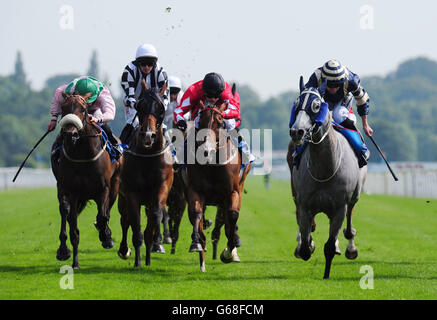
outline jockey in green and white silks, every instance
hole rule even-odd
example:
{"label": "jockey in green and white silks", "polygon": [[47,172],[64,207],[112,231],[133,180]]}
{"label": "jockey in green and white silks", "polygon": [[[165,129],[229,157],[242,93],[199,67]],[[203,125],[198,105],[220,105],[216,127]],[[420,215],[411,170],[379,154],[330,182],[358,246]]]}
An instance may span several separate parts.
{"label": "jockey in green and white silks", "polygon": [[[112,145],[113,145],[120,155],[124,152],[113,134],[111,129],[107,123],[111,121],[115,118],[116,108],[114,101],[108,88],[106,88],[102,82],[90,76],[83,76],[73,80],[69,83],[63,85],[56,89],[51,105],[50,110],[52,117],[47,129],[51,131],[55,129],[59,115],[62,113],[61,107],[64,101],[63,93],[68,94],[77,94],[83,96],[88,96],[86,102],[88,106],[88,111],[91,120],[99,124],[106,133]],[[60,144],[59,138],[55,141]]]}

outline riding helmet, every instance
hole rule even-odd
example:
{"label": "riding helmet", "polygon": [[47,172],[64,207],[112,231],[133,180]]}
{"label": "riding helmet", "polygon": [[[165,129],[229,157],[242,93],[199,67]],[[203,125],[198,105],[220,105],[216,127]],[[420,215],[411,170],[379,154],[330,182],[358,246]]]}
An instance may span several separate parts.
{"label": "riding helmet", "polygon": [[215,97],[219,97],[222,92],[224,91],[225,87],[225,82],[223,78],[220,74],[212,72],[205,75],[204,80],[203,78],[202,88],[206,96]]}

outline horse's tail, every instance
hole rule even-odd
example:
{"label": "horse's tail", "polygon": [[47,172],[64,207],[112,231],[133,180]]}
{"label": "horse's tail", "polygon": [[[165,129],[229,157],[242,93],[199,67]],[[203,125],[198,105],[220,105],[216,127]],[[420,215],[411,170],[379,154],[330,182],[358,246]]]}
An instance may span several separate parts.
{"label": "horse's tail", "polygon": [[233,83],[232,88],[232,95],[235,96],[236,89],[236,85],[237,84]]}
{"label": "horse's tail", "polygon": [[80,214],[86,206],[88,202],[87,200],[79,200],[78,203],[77,210],[78,214]]}

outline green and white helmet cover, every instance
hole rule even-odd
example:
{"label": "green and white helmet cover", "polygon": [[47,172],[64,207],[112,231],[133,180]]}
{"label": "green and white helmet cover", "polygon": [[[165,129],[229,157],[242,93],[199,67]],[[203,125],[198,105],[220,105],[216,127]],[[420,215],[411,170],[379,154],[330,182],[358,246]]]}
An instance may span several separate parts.
{"label": "green and white helmet cover", "polygon": [[77,78],[67,85],[64,92],[68,94],[78,94],[82,96],[86,94],[91,93],[90,97],[87,101],[87,103],[92,103],[98,98],[99,94],[103,91],[104,87],[103,83],[96,79],[90,76],[86,76],[88,77],[83,77]]}

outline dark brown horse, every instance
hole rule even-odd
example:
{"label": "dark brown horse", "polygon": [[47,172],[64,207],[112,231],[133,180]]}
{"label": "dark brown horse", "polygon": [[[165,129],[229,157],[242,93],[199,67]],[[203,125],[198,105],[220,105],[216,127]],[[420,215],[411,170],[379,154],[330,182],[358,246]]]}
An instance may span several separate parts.
{"label": "dark brown horse", "polygon": [[[240,178],[240,170],[242,157],[235,142],[235,138],[227,136],[224,123],[223,112],[226,107],[225,103],[219,107],[212,107],[206,108],[201,102],[201,107],[196,136],[196,140],[202,140],[196,144],[196,160],[194,164],[188,163],[187,168],[188,183],[187,192],[189,219],[193,226],[192,241],[189,252],[199,252],[200,264],[201,271],[205,271],[205,259],[204,254],[206,246],[206,239],[203,230],[204,208],[208,205],[217,206],[223,213],[225,224],[225,232],[228,240],[227,246],[220,256],[221,260],[225,263],[240,261],[238,256],[236,247],[239,243],[239,238],[237,232],[237,222],[241,206],[244,181],[250,169],[250,165],[246,167]],[[206,133],[203,141],[198,135]]]}
{"label": "dark brown horse", "polygon": [[142,81],[143,91],[136,106],[139,122],[139,126],[135,130],[133,138],[128,149],[125,154],[125,160],[122,169],[118,206],[121,216],[121,223],[123,235],[118,253],[121,258],[126,259],[131,254],[127,244],[127,233],[130,225],[133,233],[132,241],[135,249],[135,267],[141,267],[140,250],[143,240],[143,235],[141,231],[141,205],[146,206],[147,224],[144,234],[144,239],[146,246],[146,265],[150,265],[150,256],[154,239],[160,235],[160,226],[165,208],[168,195],[172,185],[173,175],[171,152],[163,133],[162,123],[164,118],[165,110],[162,98],[167,85],[160,92],[148,88],[144,80]]}
{"label": "dark brown horse", "polygon": [[60,136],[62,140],[62,151],[59,158],[52,155],[51,159],[53,172],[57,182],[58,197],[61,216],[60,246],[57,252],[57,259],[62,261],[68,259],[71,254],[66,244],[67,237],[66,228],[67,220],[70,228],[70,240],[73,247],[73,268],[79,268],[78,255],[79,233],[77,222],[78,215],[82,211],[89,200],[95,200],[98,210],[96,227],[99,231],[99,237],[103,247],[108,249],[113,247],[113,242],[111,236],[111,231],[108,225],[110,217],[110,211],[116,199],[119,185],[120,167],[124,157],[111,163],[111,159],[105,148],[105,143],[102,138],[102,130],[94,123],[89,120],[86,101],[84,97],[77,95],[64,95],[65,101],[62,105],[62,115]]}

